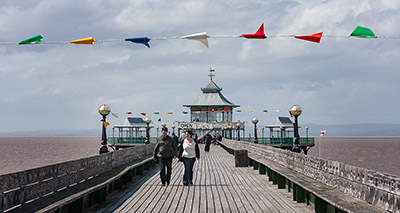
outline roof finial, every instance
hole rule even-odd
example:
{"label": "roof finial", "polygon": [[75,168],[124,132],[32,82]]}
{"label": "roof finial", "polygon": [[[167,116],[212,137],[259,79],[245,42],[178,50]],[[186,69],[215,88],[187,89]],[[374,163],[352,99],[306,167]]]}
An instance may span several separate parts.
{"label": "roof finial", "polygon": [[207,76],[210,76],[210,80],[212,81],[212,77],[214,76],[216,76],[212,73],[216,71],[213,69],[212,70],[212,66],[209,71],[211,73]]}

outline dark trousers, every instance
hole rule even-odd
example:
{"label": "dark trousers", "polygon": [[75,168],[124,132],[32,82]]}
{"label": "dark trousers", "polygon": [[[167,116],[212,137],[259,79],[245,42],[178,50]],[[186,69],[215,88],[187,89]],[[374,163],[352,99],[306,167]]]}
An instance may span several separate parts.
{"label": "dark trousers", "polygon": [[182,158],[182,160],[184,164],[185,169],[184,173],[183,182],[185,184],[193,184],[192,180],[193,178],[193,165],[194,167],[195,158]]}
{"label": "dark trousers", "polygon": [[205,148],[205,152],[209,152],[210,148],[211,142],[206,142]]}
{"label": "dark trousers", "polygon": [[160,163],[159,161],[160,169],[160,176],[162,184],[168,183],[169,184],[171,176],[172,170],[172,157],[168,158],[160,158]]}

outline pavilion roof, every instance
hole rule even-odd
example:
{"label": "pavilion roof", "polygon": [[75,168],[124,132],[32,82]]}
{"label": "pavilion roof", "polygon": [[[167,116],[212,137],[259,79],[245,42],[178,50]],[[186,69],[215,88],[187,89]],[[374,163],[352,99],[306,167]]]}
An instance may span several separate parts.
{"label": "pavilion roof", "polygon": [[215,82],[211,80],[206,86],[205,88],[201,88],[202,92],[198,98],[191,104],[182,105],[186,107],[197,106],[223,106],[238,107],[241,105],[237,105],[231,102],[226,98],[225,98],[221,92],[222,88],[218,87],[218,86]]}

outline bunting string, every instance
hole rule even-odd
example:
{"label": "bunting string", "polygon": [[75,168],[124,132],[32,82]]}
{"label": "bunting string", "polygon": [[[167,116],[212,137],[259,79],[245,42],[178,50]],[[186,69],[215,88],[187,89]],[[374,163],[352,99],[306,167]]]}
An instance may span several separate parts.
{"label": "bunting string", "polygon": [[390,36],[376,36],[374,32],[370,29],[365,27],[357,26],[350,35],[326,35],[322,36],[323,32],[321,32],[309,35],[296,35],[292,34],[284,35],[265,35],[264,30],[264,23],[259,28],[256,33],[252,34],[230,35],[209,35],[205,32],[187,35],[183,36],[163,37],[156,37],[152,38],[146,37],[139,37],[120,39],[114,39],[96,40],[92,37],[85,38],[71,41],[42,41],[43,37],[39,35],[29,38],[19,42],[8,42],[6,41],[0,42],[1,45],[18,44],[18,45],[37,44],[65,44],[69,43],[76,44],[93,44],[99,42],[122,42],[129,41],[133,43],[142,44],[150,48],[149,42],[152,40],[184,39],[191,40],[195,40],[199,41],[208,47],[208,38],[237,38],[256,39],[279,38],[294,38],[316,43],[320,43],[322,37],[331,38],[349,38],[353,37],[357,38],[390,39],[399,39],[400,35]]}

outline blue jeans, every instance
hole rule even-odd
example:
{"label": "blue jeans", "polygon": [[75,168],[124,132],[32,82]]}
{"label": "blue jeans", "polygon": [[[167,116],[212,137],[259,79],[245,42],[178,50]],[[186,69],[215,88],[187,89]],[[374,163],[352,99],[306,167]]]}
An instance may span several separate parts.
{"label": "blue jeans", "polygon": [[188,184],[193,184],[192,180],[193,178],[193,168],[195,160],[195,158],[187,158],[183,157],[182,160],[184,164],[185,169],[184,173],[183,182],[185,185]]}

